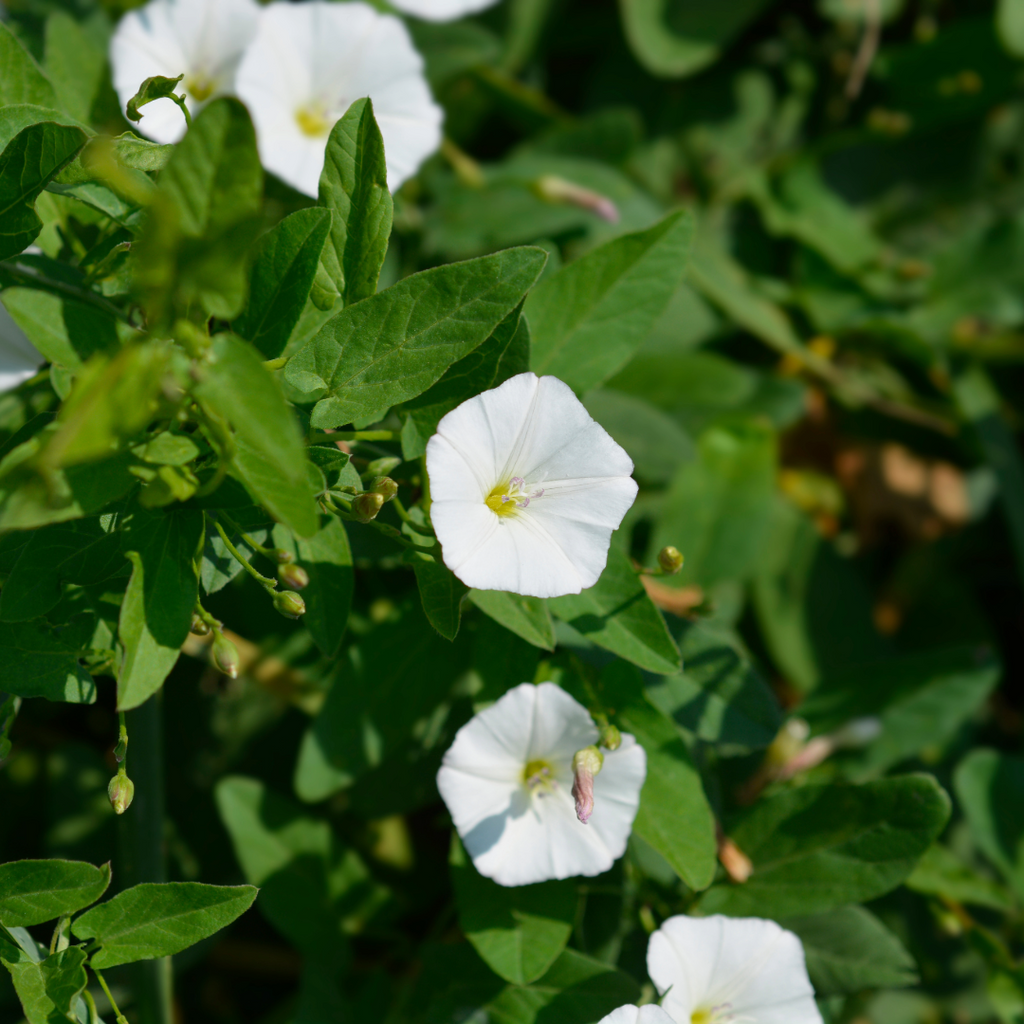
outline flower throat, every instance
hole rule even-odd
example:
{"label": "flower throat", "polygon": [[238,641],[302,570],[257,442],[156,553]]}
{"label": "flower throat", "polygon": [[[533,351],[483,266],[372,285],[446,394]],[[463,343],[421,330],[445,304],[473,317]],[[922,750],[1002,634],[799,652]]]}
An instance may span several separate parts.
{"label": "flower throat", "polygon": [[524,479],[520,477],[513,477],[506,483],[500,483],[493,488],[491,492],[485,500],[485,504],[500,517],[508,517],[529,506],[531,500],[539,498],[543,495],[544,490],[540,489],[532,493],[527,491]]}

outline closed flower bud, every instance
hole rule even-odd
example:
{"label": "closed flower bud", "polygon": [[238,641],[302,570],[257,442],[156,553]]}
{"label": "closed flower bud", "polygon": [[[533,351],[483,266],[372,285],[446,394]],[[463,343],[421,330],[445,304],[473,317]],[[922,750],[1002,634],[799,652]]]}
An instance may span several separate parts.
{"label": "closed flower bud", "polygon": [[221,633],[217,633],[212,648],[212,659],[216,668],[230,678],[234,679],[238,677],[240,663],[240,659],[238,651],[234,644]]}
{"label": "closed flower bud", "polygon": [[204,636],[210,633],[210,627],[203,618],[202,618],[195,612],[192,617],[192,621],[190,627],[190,632],[195,635],[200,636]]}
{"label": "closed flower bud", "polygon": [[277,575],[281,583],[285,586],[295,590],[300,590],[308,586],[310,580],[308,574],[304,568],[296,564],[284,564],[279,567]]}
{"label": "closed flower bud", "polygon": [[380,494],[386,502],[394,498],[398,491],[398,485],[394,480],[386,476],[374,478],[371,488],[372,492]]}
{"label": "closed flower bud", "polygon": [[385,500],[382,494],[375,492],[365,492],[354,499],[352,505],[353,511],[360,522],[367,523],[375,519],[383,505]]}
{"label": "closed flower bud", "polygon": [[301,596],[293,591],[283,591],[275,594],[273,601],[275,609],[281,614],[290,619],[297,619],[305,613],[306,609],[304,602]]}
{"label": "closed flower bud", "polygon": [[674,575],[681,571],[684,561],[683,555],[674,546],[665,546],[658,552],[658,563],[663,572],[670,575]]}
{"label": "closed flower bud", "polygon": [[607,725],[601,731],[600,745],[610,751],[617,750],[621,744],[621,734],[619,729],[613,725]]}
{"label": "closed flower bud", "polygon": [[115,813],[119,815],[123,814],[131,804],[134,796],[134,782],[121,770],[117,775],[112,778],[108,785],[108,796]]}
{"label": "closed flower bud", "polygon": [[284,549],[277,549],[273,552],[273,556],[279,565],[283,565],[292,563],[295,561],[295,557],[293,553]]}
{"label": "closed flower bud", "polygon": [[581,823],[587,824],[594,808],[593,784],[595,775],[599,773],[603,765],[604,756],[596,746],[588,746],[574,753],[572,764],[574,780],[571,792],[574,799],[577,817]]}

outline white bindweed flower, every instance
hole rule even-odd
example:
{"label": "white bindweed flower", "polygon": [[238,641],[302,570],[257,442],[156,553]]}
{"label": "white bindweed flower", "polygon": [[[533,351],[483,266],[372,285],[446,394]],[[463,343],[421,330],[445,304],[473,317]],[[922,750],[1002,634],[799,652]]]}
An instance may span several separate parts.
{"label": "white bindweed flower", "polygon": [[438,788],[477,871],[504,886],[516,886],[581,875],[594,876],[608,870],[625,851],[646,774],[646,755],[633,736],[624,733],[619,749],[605,752],[603,768],[593,781],[593,809],[587,825],[578,820],[572,794],[574,753],[597,742],[598,731],[586,709],[553,683],[521,684],[462,726],[445,755],[437,777]]}
{"label": "white bindweed flower", "polygon": [[[143,7],[130,12],[121,19],[111,41],[110,54],[114,84],[123,110],[146,78],[158,75],[172,78],[185,74],[177,92],[184,93],[189,111],[194,114],[211,98],[233,92],[235,75],[244,51],[256,34],[260,8],[253,0],[152,0]],[[182,112],[171,100],[161,99],[143,106],[137,131],[161,143],[173,143],[182,137],[186,128]]]}
{"label": "white bindweed flower", "polygon": [[453,20],[479,11],[494,5],[498,0],[391,0],[392,6],[402,12],[420,19],[439,22]]}
{"label": "white bindweed flower", "polygon": [[629,1005],[621,1006],[602,1019],[598,1024],[673,1024],[672,1020],[659,1005],[652,1004],[640,1007]]}
{"label": "white bindweed flower", "polygon": [[555,377],[523,373],[461,404],[442,418],[425,451],[431,491],[431,516],[446,565],[468,586],[546,598],[576,593],[597,583],[606,563],[610,538],[635,499],[638,487],[631,477],[633,465],[628,455],[588,413],[567,385]]}
{"label": "white bindweed flower", "polygon": [[663,997],[663,1007],[676,1024],[823,1024],[807,973],[803,948],[797,936],[771,921],[757,918],[731,918],[717,915],[704,918],[677,916],[670,918],[651,936],[647,956],[648,973]]}
{"label": "white bindweed flower", "polygon": [[236,80],[236,92],[251,110],[264,166],[301,192],[316,197],[330,130],[354,101],[369,95],[384,143],[389,189],[396,190],[440,144],[442,112],[434,101],[423,73],[423,62],[401,20],[378,12],[366,3],[317,0],[294,4],[278,0],[262,10],[258,34],[243,58]]}
{"label": "white bindweed flower", "polygon": [[35,375],[44,361],[43,357],[36,349],[17,325],[4,307],[0,304],[0,394],[12,390]]}

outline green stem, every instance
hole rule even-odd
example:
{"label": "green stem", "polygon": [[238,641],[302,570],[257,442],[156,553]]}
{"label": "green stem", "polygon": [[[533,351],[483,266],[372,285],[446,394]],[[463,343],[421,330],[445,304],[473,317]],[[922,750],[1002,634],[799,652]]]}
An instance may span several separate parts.
{"label": "green stem", "polygon": [[119,1009],[101,972],[95,968],[92,968],[115,1014],[117,1024],[128,1024],[127,1020]]}
{"label": "green stem", "polygon": [[128,322],[128,316],[114,304],[90,290],[48,277],[32,267],[14,262],[2,261],[0,265],[0,280],[5,275],[9,275],[18,281],[32,287],[66,296],[96,307],[124,322]]}
{"label": "green stem", "polygon": [[[142,705],[127,712],[126,723],[133,738],[133,778],[136,792],[130,812],[118,818],[121,858],[119,875],[125,888],[142,883],[166,882],[165,847],[163,741],[162,697],[159,691]],[[134,969],[139,1024],[172,1024],[172,982],[170,957],[137,963]]]}
{"label": "green stem", "polygon": [[220,522],[215,520],[217,530],[222,540],[230,553],[250,575],[269,591],[276,591],[277,584],[275,580],[266,577],[259,573],[238,550],[231,541]]}
{"label": "green stem", "polygon": [[434,533],[430,528],[416,522],[400,502],[396,496],[390,501],[400,519],[414,531],[423,536],[434,538]]}
{"label": "green stem", "polygon": [[324,435],[332,440],[355,441],[392,441],[400,439],[397,431],[383,430],[376,431],[337,431],[329,435]]}
{"label": "green stem", "polygon": [[186,123],[187,129],[190,129],[192,125],[192,120],[185,101],[185,97],[173,93],[168,97],[176,103],[183,113]]}
{"label": "green stem", "polygon": [[276,555],[274,550],[265,547],[257,542],[247,533],[228,515],[220,509],[217,514],[219,519],[221,519],[247,544],[256,552],[265,556],[276,563]]}

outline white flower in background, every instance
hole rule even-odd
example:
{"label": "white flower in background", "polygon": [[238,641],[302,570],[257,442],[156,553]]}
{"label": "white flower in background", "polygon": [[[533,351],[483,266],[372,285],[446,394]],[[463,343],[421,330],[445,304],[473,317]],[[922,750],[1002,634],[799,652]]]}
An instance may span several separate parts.
{"label": "white flower in background", "polygon": [[[146,78],[157,75],[169,77],[185,76],[177,91],[184,93],[189,111],[194,114],[208,101],[216,96],[233,92],[235,75],[244,51],[256,34],[260,9],[254,0],[152,0],[148,4],[125,15],[119,23],[111,41],[110,52],[113,80],[123,110]],[[182,137],[186,127],[181,110],[171,100],[161,99],[146,105],[141,111],[143,117],[136,130],[160,143],[173,143]]]}
{"label": "white flower in background", "polygon": [[4,307],[0,304],[0,394],[14,389],[21,383],[35,375],[44,361],[43,357],[36,349],[17,325]]}
{"label": "white flower in background", "polygon": [[594,805],[587,825],[578,820],[572,794],[574,753],[598,742],[598,731],[586,709],[557,685],[525,683],[513,689],[462,727],[445,755],[437,777],[438,788],[477,871],[504,886],[515,886],[580,875],[593,876],[608,870],[625,851],[646,774],[646,754],[631,735],[624,734],[617,750],[604,752],[604,763],[593,784]]}
{"label": "white flower in background", "polygon": [[620,1007],[602,1019],[598,1024],[673,1024],[672,1020],[660,1006],[653,1004],[640,1007],[633,1005],[627,1005]]}
{"label": "white flower in background", "polygon": [[669,919],[651,936],[647,956],[648,972],[663,999],[662,1006],[676,1024],[722,1024],[752,1022],[759,1024],[823,1024],[807,973],[803,948],[799,938],[768,919],[676,916]]}
{"label": "white flower in background", "polygon": [[588,413],[566,384],[554,377],[522,373],[462,404],[442,418],[425,451],[431,491],[431,519],[441,545],[445,564],[469,587],[507,591],[544,598],[576,593],[595,584],[605,567],[610,538],[635,499],[638,485],[630,478],[634,466],[628,455]]}
{"label": "white flower in background", "polygon": [[493,6],[498,0],[391,0],[392,6],[406,14],[425,20],[434,21],[446,21],[453,20],[484,9]]}
{"label": "white flower in background", "polygon": [[236,80],[236,92],[252,112],[263,166],[300,191],[316,197],[329,131],[354,101],[369,95],[384,143],[389,188],[398,188],[440,144],[442,112],[433,99],[423,73],[423,62],[401,20],[380,13],[365,3],[316,0],[295,4],[277,1],[262,10],[257,37],[244,55]]}

